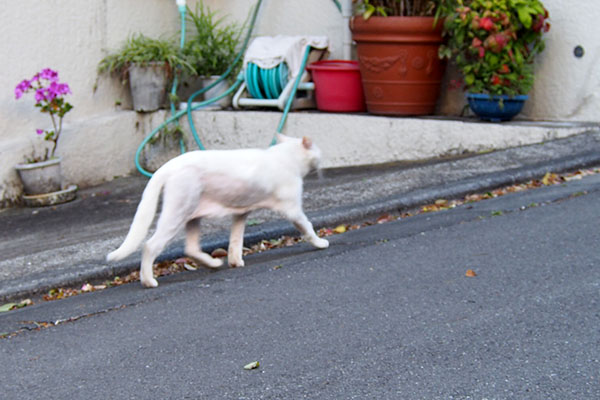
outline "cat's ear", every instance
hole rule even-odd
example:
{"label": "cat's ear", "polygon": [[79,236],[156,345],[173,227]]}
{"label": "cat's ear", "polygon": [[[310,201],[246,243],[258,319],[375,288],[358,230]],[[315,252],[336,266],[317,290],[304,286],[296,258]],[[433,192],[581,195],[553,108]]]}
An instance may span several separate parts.
{"label": "cat's ear", "polygon": [[309,138],[305,136],[302,138],[302,142],[303,146],[306,150],[310,150],[312,147],[312,140]]}

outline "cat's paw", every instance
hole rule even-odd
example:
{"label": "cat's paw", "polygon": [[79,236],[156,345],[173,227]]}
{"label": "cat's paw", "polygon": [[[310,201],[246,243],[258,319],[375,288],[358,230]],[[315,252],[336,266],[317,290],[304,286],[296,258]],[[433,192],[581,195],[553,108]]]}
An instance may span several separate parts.
{"label": "cat's paw", "polygon": [[319,249],[325,249],[329,247],[329,243],[326,239],[318,238],[317,238],[312,241],[311,240],[312,245]]}
{"label": "cat's paw", "polygon": [[223,264],[223,260],[216,258],[210,257],[210,255],[208,259],[207,257],[203,262],[204,265],[210,268],[218,268],[222,266]]}
{"label": "cat's paw", "polygon": [[141,277],[140,281],[143,286],[147,288],[154,288],[158,286],[158,282],[155,278],[151,277],[152,278],[147,278]]}
{"label": "cat's paw", "polygon": [[238,258],[240,259],[234,259],[228,260],[229,266],[233,268],[240,267],[244,267],[245,265],[245,264],[242,258]]}
{"label": "cat's paw", "polygon": [[210,268],[218,268],[222,266],[223,262],[221,259],[212,257],[212,256],[206,253],[200,252],[186,252],[185,254],[203,266]]}

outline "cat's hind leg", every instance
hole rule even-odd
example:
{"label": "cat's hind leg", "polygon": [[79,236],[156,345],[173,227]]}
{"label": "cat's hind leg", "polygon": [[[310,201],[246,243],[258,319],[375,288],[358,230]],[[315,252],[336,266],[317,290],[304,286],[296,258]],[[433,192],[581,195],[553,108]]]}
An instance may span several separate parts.
{"label": "cat's hind leg", "polygon": [[244,262],[242,257],[243,249],[243,239],[245,227],[246,219],[248,215],[247,213],[233,216],[228,252],[228,262],[231,267],[244,267]]}
{"label": "cat's hind leg", "polygon": [[222,266],[223,262],[221,259],[214,258],[201,250],[200,241],[201,232],[200,229],[200,218],[196,218],[188,221],[186,224],[186,236],[184,254],[198,262],[204,266],[211,268],[217,268]]}
{"label": "cat's hind leg", "polygon": [[182,227],[185,222],[189,219],[198,203],[200,195],[200,187],[188,184],[192,179],[186,171],[182,171],[177,175],[167,181],[164,187],[162,209],[156,226],[156,230],[149,240],[143,245],[140,273],[140,280],[143,286],[148,287],[155,287],[159,285],[153,274],[153,265],[154,261],[168,243]]}

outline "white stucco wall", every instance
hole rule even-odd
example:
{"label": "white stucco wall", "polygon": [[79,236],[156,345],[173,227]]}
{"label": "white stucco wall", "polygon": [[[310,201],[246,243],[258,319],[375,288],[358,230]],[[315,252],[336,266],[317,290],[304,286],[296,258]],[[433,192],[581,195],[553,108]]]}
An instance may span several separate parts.
{"label": "white stucco wall", "polygon": [[[39,142],[34,129],[49,127],[49,118],[35,110],[33,96],[28,95],[17,101],[14,97],[14,86],[43,68],[50,67],[59,71],[61,80],[69,83],[73,93],[68,99],[75,107],[67,116],[58,153],[69,158],[64,163],[65,175],[69,181],[85,186],[134,171],[132,159],[136,148],[152,124],[157,125],[159,116],[144,116],[125,110],[130,102],[129,93],[114,79],[104,77],[97,81],[96,68],[106,49],[115,49],[131,34],[139,32],[155,37],[179,34],[179,17],[174,0],[2,0],[0,11],[0,57],[0,149],[0,204],[7,199],[16,198],[20,189],[13,165],[23,160]],[[576,8],[561,0],[544,0],[551,15],[552,28],[547,40],[547,49],[539,61],[535,87],[523,116],[532,119],[584,121],[600,121],[599,76],[597,65],[600,49],[595,42],[599,32],[600,3],[596,0],[582,0]],[[254,35],[326,35],[331,39],[331,58],[341,58],[343,20],[332,0],[264,0]],[[256,2],[252,0],[205,0],[206,5],[241,23],[248,17],[250,9]],[[457,115],[462,107],[462,94],[458,92],[444,92],[440,107],[441,113]],[[582,44],[586,55],[580,59],[573,57],[573,47]],[[193,9],[195,1],[188,0]]]}
{"label": "white stucco wall", "polygon": [[[527,117],[556,120],[600,121],[600,46],[598,40],[600,33],[600,2],[596,0],[581,0],[575,3],[561,0],[544,0],[544,4],[549,11],[552,25],[547,37],[547,48],[539,57],[536,69],[536,81],[524,114]],[[579,45],[584,48],[585,54],[580,58],[575,57],[574,48]]]}

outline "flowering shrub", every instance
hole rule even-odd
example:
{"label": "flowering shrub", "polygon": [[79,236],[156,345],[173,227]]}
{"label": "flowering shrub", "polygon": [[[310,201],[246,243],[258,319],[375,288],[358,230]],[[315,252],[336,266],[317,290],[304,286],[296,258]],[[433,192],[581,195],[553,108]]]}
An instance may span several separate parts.
{"label": "flowering shrub", "polygon": [[74,107],[63,99],[65,95],[71,93],[70,89],[67,83],[60,83],[57,71],[47,68],[36,74],[29,80],[25,79],[16,86],[15,91],[15,96],[18,100],[25,94],[33,91],[36,103],[34,106],[39,108],[42,113],[48,113],[51,118],[53,129],[49,130],[36,129],[37,135],[44,135],[44,140],[54,143],[49,154],[47,148],[43,157],[34,161],[44,161],[53,158],[62,128],[62,120],[65,114]]}
{"label": "flowering shrub", "polygon": [[464,86],[467,91],[475,93],[486,93],[492,95],[507,95],[526,94],[531,90],[533,83],[533,63],[535,55],[543,51],[544,47],[542,36],[551,27],[547,21],[548,13],[540,0],[457,0],[454,12],[445,19],[445,34],[448,40],[446,45],[440,48],[440,56],[454,60],[464,78]]}

